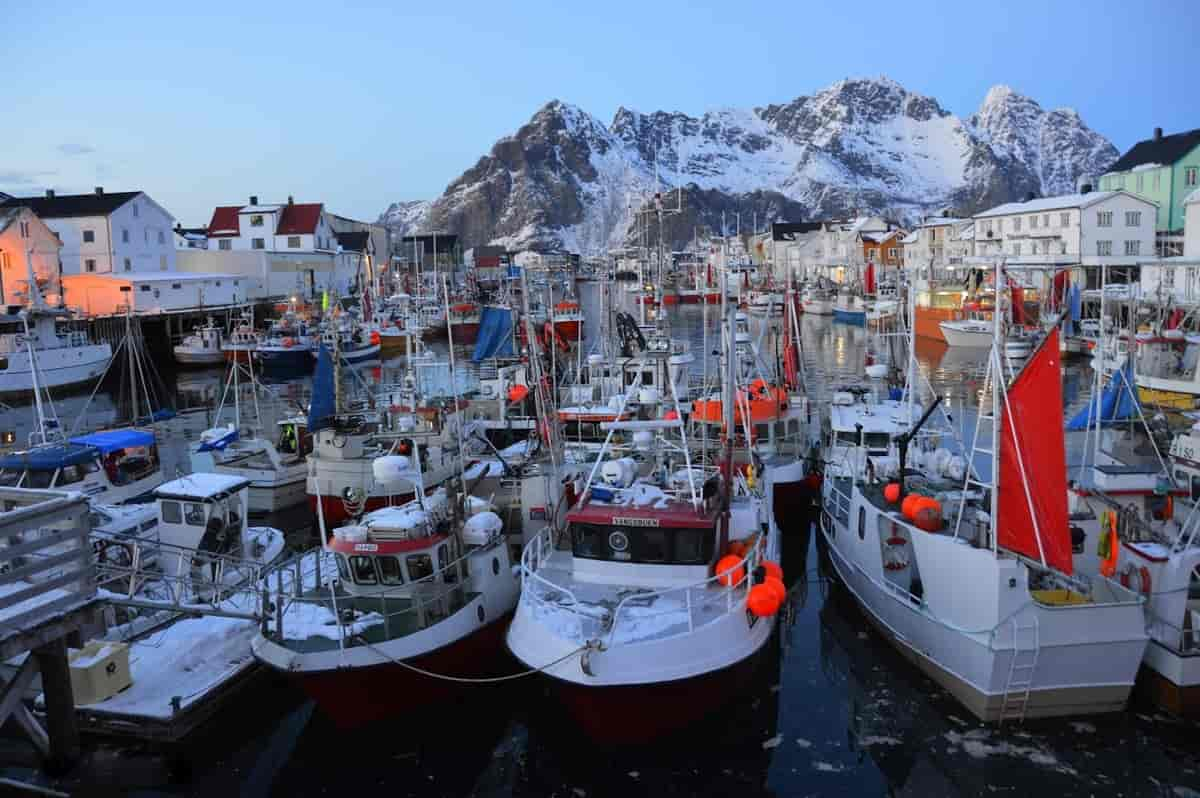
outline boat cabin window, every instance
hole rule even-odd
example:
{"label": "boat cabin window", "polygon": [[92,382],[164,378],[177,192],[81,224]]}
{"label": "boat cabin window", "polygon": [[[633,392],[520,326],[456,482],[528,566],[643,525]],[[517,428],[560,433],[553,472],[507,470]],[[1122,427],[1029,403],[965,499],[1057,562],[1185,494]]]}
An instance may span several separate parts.
{"label": "boat cabin window", "polygon": [[344,555],[339,554],[335,556],[338,572],[342,580],[347,581],[351,581],[351,574]]}
{"label": "boat cabin window", "polygon": [[0,472],[0,486],[9,487],[14,487],[18,485],[25,472],[19,470],[5,469]]}
{"label": "boat cabin window", "polygon": [[[890,437],[888,433],[868,433],[862,435],[863,444],[870,449],[879,449],[886,450],[890,443]],[[836,441],[843,444],[855,446],[859,445],[859,436],[857,431],[838,431],[836,434]]]}
{"label": "boat cabin window", "polygon": [[711,560],[715,544],[715,534],[711,528],[672,528],[615,526],[592,524],[574,524],[572,530],[573,552],[576,557],[624,562],[662,564],[706,564]]}
{"label": "boat cabin window", "polygon": [[404,583],[401,567],[398,559],[393,556],[380,556],[376,558],[379,572],[380,581],[385,585],[400,585]]}
{"label": "boat cabin window", "polygon": [[350,566],[353,576],[354,581],[358,584],[369,585],[373,585],[378,583],[373,562],[373,558],[365,556],[354,556],[350,558]]}
{"label": "boat cabin window", "polygon": [[407,555],[406,564],[410,581],[417,581],[431,576],[434,572],[432,559],[429,554],[425,553]]}
{"label": "boat cabin window", "polygon": [[442,543],[437,550],[437,569],[442,572],[444,581],[448,583],[453,583],[457,581],[457,569],[451,568],[452,556],[450,550],[450,546],[446,543]]}
{"label": "boat cabin window", "polygon": [[1190,486],[1190,497],[1192,501],[1197,501],[1200,497],[1200,475],[1189,475],[1187,471],[1180,470],[1175,471],[1175,480],[1177,485],[1184,486]]}
{"label": "boat cabin window", "polygon": [[183,517],[181,507],[179,503],[175,501],[162,501],[160,504],[160,510],[164,523],[178,524],[182,523]]}
{"label": "boat cabin window", "polygon": [[205,526],[205,513],[203,504],[197,503],[189,502],[184,505],[185,509],[185,521],[188,525],[197,526]]}
{"label": "boat cabin window", "polygon": [[99,469],[94,461],[90,461],[82,463],[64,466],[61,470],[56,482],[56,486],[63,486],[77,483],[85,479],[87,475],[94,473]]}
{"label": "boat cabin window", "polygon": [[39,489],[50,488],[55,471],[46,470],[39,470],[29,469],[25,480],[21,483],[21,487]]}

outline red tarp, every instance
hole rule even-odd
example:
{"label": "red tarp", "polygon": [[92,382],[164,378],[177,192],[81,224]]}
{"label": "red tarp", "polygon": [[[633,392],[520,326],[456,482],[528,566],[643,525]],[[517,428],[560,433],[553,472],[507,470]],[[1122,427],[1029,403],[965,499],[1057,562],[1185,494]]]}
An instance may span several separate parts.
{"label": "red tarp", "polygon": [[1026,319],[1024,305],[1024,288],[1013,284],[1010,288],[1011,293],[1012,319],[1013,323],[1018,324],[1026,324]]}
{"label": "red tarp", "polygon": [[1175,308],[1172,313],[1167,322],[1167,329],[1176,329],[1182,321],[1185,315],[1182,308]]}
{"label": "red tarp", "polygon": [[866,268],[864,280],[864,292],[867,294],[873,294],[875,291],[875,275],[873,263],[868,262]]}
{"label": "red tarp", "polygon": [[1036,560],[1044,559],[1048,565],[1068,575],[1072,574],[1072,553],[1068,523],[1061,373],[1058,329],[1053,329],[1018,376],[1007,394],[1007,407],[1002,414],[999,450],[997,545]]}

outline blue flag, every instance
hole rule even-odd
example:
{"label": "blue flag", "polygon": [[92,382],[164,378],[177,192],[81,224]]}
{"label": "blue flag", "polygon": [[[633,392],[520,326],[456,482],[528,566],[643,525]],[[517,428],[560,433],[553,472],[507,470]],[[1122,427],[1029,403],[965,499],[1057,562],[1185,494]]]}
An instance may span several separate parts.
{"label": "blue flag", "polygon": [[313,391],[308,414],[308,430],[312,433],[333,425],[335,406],[334,378],[332,357],[322,341],[319,349],[316,369],[313,380]]}

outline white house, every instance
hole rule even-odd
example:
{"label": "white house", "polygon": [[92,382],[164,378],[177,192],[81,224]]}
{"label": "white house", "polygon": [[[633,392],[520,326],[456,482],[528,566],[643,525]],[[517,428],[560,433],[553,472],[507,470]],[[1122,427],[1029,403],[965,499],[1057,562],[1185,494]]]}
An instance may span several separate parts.
{"label": "white house", "polygon": [[1154,255],[1156,204],[1125,191],[1102,191],[1034,199],[997,206],[973,216],[974,256],[967,261],[977,263],[991,263],[1001,256],[1014,265],[1065,266],[1133,265]]}
{"label": "white house", "polygon": [[1183,256],[1188,258],[1195,259],[1200,259],[1200,189],[1197,189],[1186,197],[1184,203],[1185,219]]}
{"label": "white house", "polygon": [[29,208],[21,206],[0,207],[0,304],[11,305],[23,304],[28,298],[29,270],[30,266],[46,301],[51,304],[57,304],[60,289],[58,283],[60,266],[59,255],[61,244],[51,229]]}
{"label": "white house", "polygon": [[92,194],[60,195],[49,189],[44,197],[8,198],[0,207],[24,206],[34,211],[58,237],[62,243],[60,256],[63,275],[175,271],[174,217],[142,191],[107,193],[98,186]]}
{"label": "white house", "polygon": [[251,196],[249,206],[217,206],[208,227],[209,247],[222,251],[258,251],[304,253],[319,252],[332,253],[336,251],[337,245],[331,220],[322,203],[295,203],[291,196],[285,204],[259,204],[257,196]]}

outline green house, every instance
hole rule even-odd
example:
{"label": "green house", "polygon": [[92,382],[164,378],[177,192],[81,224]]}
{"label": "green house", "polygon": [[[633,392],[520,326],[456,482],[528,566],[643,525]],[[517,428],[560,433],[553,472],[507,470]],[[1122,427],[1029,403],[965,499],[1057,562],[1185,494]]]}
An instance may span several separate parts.
{"label": "green house", "polygon": [[1099,190],[1125,190],[1157,203],[1159,207],[1156,220],[1156,230],[1160,235],[1179,236],[1184,228],[1184,199],[1200,186],[1200,129],[1164,136],[1161,128],[1156,128],[1151,139],[1140,141],[1118,159],[1099,181]]}

